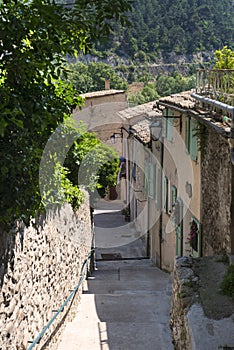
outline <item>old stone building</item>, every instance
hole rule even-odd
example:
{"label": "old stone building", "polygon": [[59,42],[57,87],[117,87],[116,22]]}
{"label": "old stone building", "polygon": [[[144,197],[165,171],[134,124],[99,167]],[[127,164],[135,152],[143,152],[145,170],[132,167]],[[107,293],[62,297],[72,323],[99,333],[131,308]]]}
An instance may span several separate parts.
{"label": "old stone building", "polygon": [[128,105],[126,92],[123,90],[116,90],[110,89],[108,84],[105,90],[101,91],[86,93],[81,95],[85,100],[85,104],[82,109],[78,108],[74,110],[73,115],[76,121],[78,122],[82,121],[86,126],[88,131],[95,132],[102,142],[112,147],[121,155],[122,150],[122,146],[121,142],[122,138],[122,133],[121,129],[123,121],[118,112],[127,108]]}
{"label": "old stone building", "polygon": [[[161,98],[154,105],[154,112],[149,119],[146,114],[140,112],[140,105],[135,111],[134,117],[125,132],[125,148],[123,152],[129,161],[128,170],[127,201],[130,205],[131,217],[138,229],[148,233],[148,253],[152,260],[161,268],[172,271],[176,256],[190,255],[194,257],[205,256],[225,253],[234,255],[234,246],[233,181],[234,177],[232,157],[231,121],[233,117],[233,107],[207,97],[189,91]],[[126,116],[132,113],[130,109],[120,112]]]}

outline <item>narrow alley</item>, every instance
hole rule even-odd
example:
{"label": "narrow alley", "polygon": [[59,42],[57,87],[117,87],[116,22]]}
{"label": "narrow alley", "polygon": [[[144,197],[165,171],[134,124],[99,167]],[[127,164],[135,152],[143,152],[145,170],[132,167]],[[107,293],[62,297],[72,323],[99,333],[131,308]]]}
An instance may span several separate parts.
{"label": "narrow alley", "polygon": [[134,230],[133,225],[124,221],[124,216],[120,213],[124,203],[117,201],[105,201],[101,200],[94,212],[96,251],[96,269],[86,282],[76,316],[73,321],[67,324],[58,350],[140,350],[144,349],[151,350],[169,350],[173,348],[169,324],[171,293],[171,286],[170,275],[153,266],[150,260],[146,258],[146,239]]}

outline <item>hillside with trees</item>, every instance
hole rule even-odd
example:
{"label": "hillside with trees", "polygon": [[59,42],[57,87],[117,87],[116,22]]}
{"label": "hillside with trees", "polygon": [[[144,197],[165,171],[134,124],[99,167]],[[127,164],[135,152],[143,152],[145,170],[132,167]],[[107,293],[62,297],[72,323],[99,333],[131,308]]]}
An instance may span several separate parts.
{"label": "hillside with trees", "polygon": [[129,13],[128,18],[132,24],[130,28],[124,27],[114,24],[114,28],[111,38],[108,43],[97,48],[106,53],[110,52],[133,59],[138,57],[142,61],[147,57],[152,61],[154,61],[161,56],[166,57],[172,52],[178,55],[192,55],[198,52],[214,51],[226,45],[230,47],[234,47],[234,2],[231,0],[209,0],[205,1],[199,0],[147,0],[143,1],[139,0],[134,0],[133,5],[133,10]]}
{"label": "hillside with trees", "polygon": [[[167,0],[163,1],[155,0],[133,0],[131,11],[126,13],[131,27],[110,21],[112,28],[109,39],[101,43],[97,43],[89,55],[79,55],[78,62],[71,59],[69,78],[80,93],[104,89],[104,80],[108,77],[111,81],[111,88],[120,89],[126,89],[129,93],[129,101],[131,105],[139,104],[173,93],[194,88],[196,83],[195,72],[197,68],[211,67],[214,63],[214,52],[226,46],[233,50],[234,44],[234,2],[230,0],[209,0],[205,2],[200,0]],[[135,93],[131,93],[131,85],[136,82],[143,82],[143,88]]]}

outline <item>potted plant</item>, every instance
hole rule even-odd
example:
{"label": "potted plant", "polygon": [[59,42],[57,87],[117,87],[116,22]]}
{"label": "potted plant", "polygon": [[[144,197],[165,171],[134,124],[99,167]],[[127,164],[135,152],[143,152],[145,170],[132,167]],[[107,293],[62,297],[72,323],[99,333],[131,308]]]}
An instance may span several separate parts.
{"label": "potted plant", "polygon": [[130,210],[129,206],[125,208],[124,208],[121,213],[125,216],[125,221],[130,221]]}

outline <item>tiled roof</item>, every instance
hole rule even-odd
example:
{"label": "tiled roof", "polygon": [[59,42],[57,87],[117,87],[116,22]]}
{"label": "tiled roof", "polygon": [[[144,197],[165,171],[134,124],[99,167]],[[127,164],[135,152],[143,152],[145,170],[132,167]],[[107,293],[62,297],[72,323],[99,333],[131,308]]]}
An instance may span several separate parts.
{"label": "tiled roof", "polygon": [[197,119],[204,124],[208,125],[212,127],[219,133],[226,137],[230,137],[230,127],[227,123],[223,122],[219,115],[217,115],[210,109],[205,109],[198,105],[195,99],[191,95],[192,91],[186,91],[180,93],[164,97],[158,100],[159,104],[161,102],[170,105],[173,109],[173,106],[186,110],[190,110],[190,113]]}
{"label": "tiled roof", "polygon": [[151,121],[147,119],[143,120],[142,120],[132,126],[131,129],[135,131],[136,132],[138,137],[142,142],[146,143],[150,142],[151,137],[150,136],[150,127]]}
{"label": "tiled roof", "polygon": [[91,92],[86,93],[79,95],[85,98],[92,98],[104,96],[119,94],[121,94],[125,93],[125,90],[119,90],[109,89],[111,90],[106,90]]}
{"label": "tiled roof", "polygon": [[133,107],[125,109],[119,112],[119,115],[124,119],[129,121],[130,123],[130,120],[135,118],[136,117],[142,117],[142,119],[145,119],[146,117],[151,119],[161,114],[161,111],[157,110],[158,109],[153,109],[154,104],[155,106],[155,101],[153,101]]}
{"label": "tiled roof", "polygon": [[160,98],[159,101],[173,105],[180,108],[191,109],[195,107],[195,101],[191,96],[192,91],[186,91],[184,92],[183,92]]}

